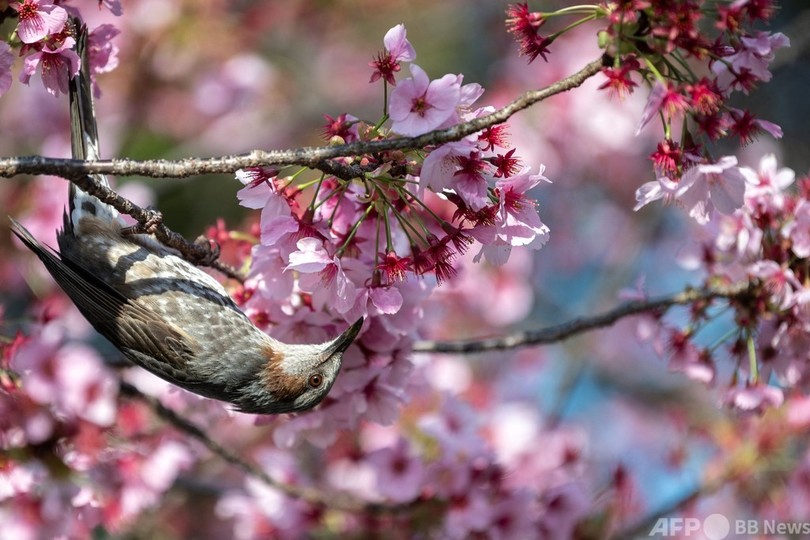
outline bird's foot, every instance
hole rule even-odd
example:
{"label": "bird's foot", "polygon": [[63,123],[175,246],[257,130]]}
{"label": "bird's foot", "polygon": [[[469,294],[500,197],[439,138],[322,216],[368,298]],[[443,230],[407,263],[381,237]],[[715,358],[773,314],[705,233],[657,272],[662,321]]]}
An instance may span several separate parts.
{"label": "bird's foot", "polygon": [[221,250],[219,243],[212,239],[210,239],[203,235],[199,235],[193,244],[198,247],[199,256],[196,263],[205,266],[210,266],[220,258]]}
{"label": "bird's foot", "polygon": [[125,236],[136,234],[155,234],[158,228],[163,222],[163,214],[158,210],[148,206],[144,211],[146,215],[146,219],[142,222],[140,222],[135,225],[128,227],[121,228],[121,234]]}

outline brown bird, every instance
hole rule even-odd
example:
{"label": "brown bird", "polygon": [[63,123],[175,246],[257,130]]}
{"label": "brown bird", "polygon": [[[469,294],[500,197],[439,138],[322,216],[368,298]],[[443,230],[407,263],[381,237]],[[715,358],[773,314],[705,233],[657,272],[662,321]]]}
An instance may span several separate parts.
{"label": "brown bird", "polygon": [[[12,218],[12,230],[42,261],[49,272],[95,329],[113,343],[129,360],[168,381],[197,394],[232,403],[242,412],[269,414],[302,411],[314,407],[327,395],[339,372],[343,355],[362,327],[363,319],[358,320],[333,341],[318,345],[293,345],[277,341],[255,327],[216,280],[146,234],[127,234],[115,209],[71,184],[69,188],[69,211],[65,213],[63,229],[57,233],[59,252],[42,245],[21,225]],[[86,61],[86,28],[78,30],[77,49],[82,60],[82,70],[70,81],[70,94],[73,158],[99,160],[97,131]],[[98,175],[95,180],[109,186],[106,177]]]}

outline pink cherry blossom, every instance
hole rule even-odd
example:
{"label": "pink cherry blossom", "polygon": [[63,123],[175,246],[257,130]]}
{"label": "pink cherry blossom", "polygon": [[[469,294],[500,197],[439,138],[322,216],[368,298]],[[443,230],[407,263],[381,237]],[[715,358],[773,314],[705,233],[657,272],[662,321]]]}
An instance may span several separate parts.
{"label": "pink cherry blossom", "polygon": [[148,487],[156,492],[161,493],[169,489],[180,471],[186,469],[194,462],[194,458],[188,446],[172,440],[166,440],[151,453],[143,463],[141,467],[142,479]]}
{"label": "pink cherry blossom", "polygon": [[[482,257],[489,263],[495,266],[502,266],[508,262],[512,249],[512,245],[496,235],[493,240],[489,241],[483,242],[480,250],[473,259],[474,264],[480,262]],[[494,230],[494,227],[489,227],[489,229]]]}
{"label": "pink cherry blossom", "polygon": [[684,346],[680,347],[675,350],[670,358],[668,365],[669,371],[682,373],[687,377],[707,385],[713,382],[716,375],[716,367],[709,357],[696,347],[691,342],[687,342]]}
{"label": "pink cherry blossom", "polygon": [[247,187],[237,192],[237,197],[240,201],[240,205],[250,208],[258,209],[264,206],[269,198],[270,194],[276,192],[276,186],[278,170],[272,167],[252,167],[254,168],[241,169],[237,170],[235,174],[236,178]]}
{"label": "pink cherry blossom", "polygon": [[518,540],[530,538],[537,532],[536,525],[539,518],[537,507],[531,492],[527,490],[514,490],[507,493],[494,504],[490,511],[490,523],[486,530],[491,538],[502,540]]}
{"label": "pink cherry blossom", "polygon": [[287,269],[293,269],[303,273],[310,273],[319,272],[334,262],[323,247],[323,242],[313,238],[306,238],[301,240],[297,243],[298,251],[291,253],[289,259],[289,264]]}
{"label": "pink cherry blossom", "polygon": [[19,81],[27,85],[32,75],[36,72],[37,67],[41,66],[42,80],[47,91],[54,96],[61,92],[67,95],[69,79],[76,75],[80,68],[80,59],[72,48],[76,41],[70,37],[65,39],[63,43],[55,49],[51,49],[48,45],[44,46],[41,51],[33,53],[25,58],[23,70],[20,74]]}
{"label": "pink cherry blossom", "polygon": [[20,2],[15,2],[8,6],[18,12],[19,22],[17,32],[20,39],[23,43],[34,43],[41,40],[49,35],[59,33],[63,28],[67,20],[68,15],[66,10],[59,6],[53,5],[53,0],[24,0]]}
{"label": "pink cherry blossom", "polygon": [[459,167],[452,175],[451,186],[455,191],[474,212],[486,207],[489,202],[488,180],[492,179],[492,167],[490,163],[482,158],[479,151],[476,150],[467,155],[462,155],[455,157]]}
{"label": "pink cherry blossom", "polygon": [[294,199],[284,187],[279,187],[279,180],[275,175],[277,171],[271,168],[261,169],[254,169],[237,171],[237,178],[246,186],[237,193],[241,205],[250,208],[262,208],[260,224],[262,245],[278,248],[284,257],[296,249],[295,243],[300,237],[320,235],[319,226],[306,224],[293,215],[291,207],[297,205]]}
{"label": "pink cherry blossom", "polygon": [[714,163],[695,165],[686,172],[681,179],[679,190],[679,200],[685,207],[690,215],[700,224],[704,224],[708,222],[714,209],[728,216],[743,205],[746,184],[745,177],[737,166],[737,158],[733,156],[727,156]]}
{"label": "pink cherry blossom", "polygon": [[636,190],[635,195],[637,203],[633,209],[637,211],[651,202],[661,199],[667,204],[675,202],[682,191],[682,186],[677,182],[675,182],[664,176],[659,176],[657,180],[645,183]]}
{"label": "pink cherry blossom", "polygon": [[323,115],[327,122],[324,126],[323,131],[324,140],[329,141],[336,137],[340,137],[344,142],[348,143],[356,141],[359,139],[358,123],[359,119],[351,114],[343,113],[334,118],[327,114]]}
{"label": "pink cherry blossom", "polygon": [[117,28],[110,24],[103,24],[92,30],[88,36],[88,59],[94,95],[97,98],[101,97],[101,91],[95,77],[99,74],[110,72],[118,66],[119,61],[118,57],[119,49],[111,40],[121,32]]}
{"label": "pink cherry blossom", "polygon": [[717,82],[721,89],[738,88],[747,93],[749,88],[748,84],[741,82],[739,76],[743,74],[757,81],[768,82],[772,76],[768,68],[774,57],[774,51],[781,48],[790,46],[790,39],[782,33],[771,34],[767,32],[759,31],[752,36],[741,37],[739,50],[731,55],[723,58],[713,64],[712,68],[717,76]]}
{"label": "pink cherry blossom", "polygon": [[288,263],[277,248],[259,244],[252,247],[252,267],[246,285],[251,286],[265,299],[278,302],[289,297],[293,291],[294,283],[294,277],[292,273],[283,271]]}
{"label": "pink cherry blossom", "polygon": [[747,180],[746,198],[756,198],[769,203],[773,207],[782,208],[785,197],[785,192],[789,186],[793,184],[795,179],[795,172],[788,168],[777,169],[776,157],[772,154],[767,154],[761,158],[758,171],[743,166],[740,171]]}
{"label": "pink cherry blossom", "polygon": [[500,180],[496,184],[496,193],[498,197],[497,215],[494,224],[480,226],[469,230],[470,234],[484,245],[472,261],[477,263],[483,256],[489,263],[500,267],[508,261],[513,247],[518,246],[540,249],[549,239],[549,228],[541,221],[536,209],[536,202],[526,196],[526,192],[542,181],[550,182],[543,174],[545,166],[541,166],[540,173],[536,175],[531,175],[528,166],[515,176]]}
{"label": "pink cherry blossom", "polygon": [[394,502],[408,502],[413,500],[419,495],[424,479],[424,470],[422,462],[418,457],[412,455],[405,440],[400,439],[396,445],[379,449],[369,454],[367,460],[373,467],[375,473],[377,490],[383,497]]}
{"label": "pink cherry blossom", "polygon": [[56,363],[56,375],[59,381],[61,395],[59,401],[64,410],[69,411],[79,417],[101,426],[109,426],[115,421],[116,413],[117,383],[114,376],[104,366],[101,360],[87,348],[77,345],[64,346]]}
{"label": "pink cherry blossom", "polygon": [[10,46],[5,41],[0,41],[0,96],[6,93],[10,87],[12,82],[12,78],[11,67],[14,62],[15,56],[12,51]]}
{"label": "pink cherry blossom", "polygon": [[403,299],[402,295],[396,287],[392,286],[384,287],[372,287],[369,291],[369,299],[380,314],[394,314],[399,311],[403,303]]}
{"label": "pink cherry blossom", "polygon": [[411,77],[400,82],[391,95],[389,106],[389,114],[393,123],[391,128],[394,132],[407,136],[417,136],[428,132],[437,128],[453,114],[460,99],[460,87],[457,76],[449,74],[444,76],[440,79],[430,81],[426,73],[418,65],[410,64]]}
{"label": "pink cherry blossom", "polygon": [[788,234],[791,241],[791,249],[798,257],[805,258],[810,257],[810,202],[803,199],[798,203],[794,212],[794,219],[788,228]]}
{"label": "pink cherry blossom", "polygon": [[762,245],[763,235],[762,229],[755,226],[751,215],[746,212],[735,212],[732,216],[728,216],[720,222],[715,244],[721,252],[730,254],[734,258],[744,262],[757,259]]}
{"label": "pink cherry blossom", "polygon": [[[458,82],[460,86],[460,98],[457,107],[459,111],[463,113],[469,110],[474,103],[484,94],[485,90],[479,83],[473,83],[463,84],[463,74],[458,74]],[[494,107],[486,107],[485,110],[489,112],[494,112]],[[479,116],[479,114],[473,113],[473,116]]]}
{"label": "pink cherry blossom", "polygon": [[784,395],[781,389],[765,384],[757,383],[743,388],[735,387],[728,390],[724,398],[724,403],[746,412],[760,412],[767,408],[773,407],[777,407],[783,403],[784,399]]}
{"label": "pink cherry blossom", "polygon": [[[459,100],[455,107],[455,111],[444,122],[438,126],[439,130],[451,127],[457,123],[470,120],[494,112],[495,108],[491,106],[483,107],[473,110],[472,106],[483,94],[485,90],[480,84],[476,83],[463,84],[464,76],[462,73],[457,76],[457,82],[460,88],[460,95]],[[469,139],[476,139],[472,135]]]}
{"label": "pink cherry blossom", "polygon": [[534,249],[540,249],[549,239],[549,228],[541,221],[536,209],[536,202],[527,196],[527,192],[543,181],[551,183],[543,174],[545,166],[541,165],[539,173],[535,175],[530,174],[530,168],[526,167],[521,172],[514,176],[500,180],[496,183],[496,190],[499,200],[499,211],[500,219],[496,226],[498,237],[512,246],[524,246]]}
{"label": "pink cherry blossom", "polygon": [[401,68],[400,62],[411,62],[417,57],[414,49],[406,37],[407,33],[404,24],[399,24],[390,29],[384,37],[385,52],[378,53],[376,60],[368,65],[375,68],[369,82],[373,83],[382,78],[390,85],[396,86],[395,73],[399,72]]}
{"label": "pink cherry blossom", "polygon": [[303,238],[297,242],[298,251],[291,253],[289,257],[289,263],[285,270],[296,270],[300,273],[299,282],[302,289],[313,294],[313,300],[320,308],[327,303],[341,314],[347,313],[354,305],[357,294],[356,287],[346,275],[341,264],[341,259],[329,256],[323,246],[323,242],[315,238]]}
{"label": "pink cherry blossom", "polygon": [[[36,261],[19,271],[0,261],[11,306],[0,318],[7,339],[0,339],[0,442],[6,458],[0,467],[0,524],[8,537],[82,538],[97,533],[127,536],[171,522],[172,535],[265,538],[397,536],[565,539],[580,535],[624,537],[660,506],[654,477],[645,506],[636,501],[645,471],[695,474],[692,443],[712,448],[697,464],[721,472],[740,441],[749,441],[761,459],[746,461],[738,478],[769,464],[772,451],[790,468],[783,483],[756,500],[733,501],[768,519],[807,508],[810,453],[797,468],[790,430],[779,413],[747,423],[728,415],[702,415],[695,431],[693,415],[719,391],[734,408],[755,411],[790,401],[810,388],[810,290],[805,258],[810,252],[810,183],[764,158],[757,171],[700,161],[716,150],[706,139],[724,130],[747,140],[776,127],[730,107],[712,81],[698,82],[708,56],[726,58],[749,49],[757,63],[772,55],[773,44],[749,28],[772,8],[770,0],[737,0],[697,6],[639,0],[595,8],[606,51],[635,50],[645,61],[632,68],[649,81],[654,67],[665,77],[642,115],[643,124],[663,115],[668,135],[654,160],[657,179],[637,188],[637,209],[662,198],[708,221],[705,227],[678,226],[667,244],[668,219],[638,231],[620,210],[643,168],[636,166],[659,140],[621,145],[621,122],[591,126],[588,111],[623,117],[615,107],[576,90],[542,103],[542,131],[524,111],[510,119],[516,148],[509,146],[503,123],[446,144],[329,158],[314,164],[341,176],[267,167],[239,171],[239,203],[255,211],[242,231],[216,227],[224,261],[249,271],[245,283],[226,282],[239,306],[260,329],[287,343],[324,343],[362,315],[365,329],[344,356],[340,375],[319,407],[302,415],[256,416],[229,411],[227,405],[183,391],[139,368],[122,368],[122,376],[158,402],[116,395],[115,379],[95,353],[73,344],[90,330],[87,325],[53,337],[50,324],[79,318]],[[632,323],[579,337],[577,346],[487,352],[476,357],[412,352],[415,343],[504,335],[527,322],[538,274],[554,277],[541,302],[564,319],[588,312],[594,297],[569,279],[601,260],[619,268],[641,256],[660,282],[649,287],[673,292],[666,271],[672,254],[690,233],[697,235],[692,281],[695,287],[751,284],[746,294],[642,313],[645,338],[668,357],[668,368],[715,387],[702,391],[690,385],[685,409],[682,381],[664,382],[653,407],[643,407],[659,367],[635,352]],[[178,69],[176,47],[152,62],[172,88],[140,104],[151,126],[181,141],[184,131],[226,139],[237,131],[274,148],[298,131],[295,112],[284,100],[295,81],[266,88],[271,107],[231,116],[172,114],[193,82],[207,49],[183,48]],[[329,145],[357,141],[360,146],[482,117],[494,108],[475,106],[484,89],[453,74],[432,82],[416,67],[404,91],[403,120],[372,114],[328,116],[324,132]],[[345,59],[355,46],[328,38],[347,37],[345,24],[314,24],[311,17],[295,17],[334,42],[310,85],[346,97],[334,80],[360,81]],[[497,84],[492,102],[503,106],[524,89],[545,87],[593,57],[593,46],[582,46],[562,66],[536,74],[499,60],[497,72],[511,73],[508,85]],[[522,166],[544,158],[566,173],[573,193],[586,193],[597,170],[600,197],[592,215],[571,199],[538,206],[533,194],[545,171]],[[29,213],[53,237],[65,198],[64,189],[43,190],[36,183],[6,193],[10,213]],[[401,24],[387,32],[377,76],[393,86],[400,61],[414,61],[413,48]],[[169,410],[197,425],[221,448],[258,465],[253,471],[239,470],[192,439],[182,423],[160,420]],[[509,28],[527,44],[547,46],[550,39],[536,33],[545,16],[523,4],[511,8]],[[44,155],[67,154],[66,139],[36,132],[37,116],[13,110],[25,120],[10,128],[23,141],[45,140]],[[111,26],[90,37],[90,73],[105,71],[117,62]],[[173,30],[157,9],[133,18],[139,42]],[[249,10],[238,17],[210,18],[207,28],[241,46],[262,31],[258,18],[247,32],[225,32],[217,24],[255,15]],[[546,243],[552,218],[563,234],[561,257],[534,257],[530,250]],[[117,0],[99,0],[67,9],[92,21],[98,8],[121,10]],[[697,497],[707,512],[726,505],[739,491],[725,489],[721,497]],[[195,514],[176,502],[207,497],[216,515]],[[592,8],[577,6],[549,22],[593,38],[593,30],[557,22]],[[565,359],[595,345],[603,354],[586,356],[585,371]],[[598,234],[575,235],[579,229],[622,232],[608,246]],[[61,35],[23,48],[23,56],[59,42]],[[417,97],[427,106],[445,99],[448,107],[414,111]],[[651,368],[623,376],[632,359]],[[666,57],[675,47],[693,70]],[[609,430],[592,429],[606,416],[616,425]],[[369,95],[384,109],[383,88]],[[717,13],[726,10],[725,27],[717,31]],[[628,34],[625,28],[643,22],[645,31]],[[582,294],[570,310],[571,286]],[[454,104],[444,94],[453,86],[459,93]],[[753,81],[749,67],[733,77]],[[482,258],[505,267],[469,264]],[[618,53],[615,66],[633,64]],[[21,290],[25,278],[36,294]]]}
{"label": "pink cherry blossom", "polygon": [[448,143],[440,146],[434,150],[426,157],[422,166],[420,177],[420,190],[427,188],[438,193],[451,187],[455,174],[459,169],[458,157],[468,156],[477,149],[477,144],[472,140],[465,138],[460,141]]}
{"label": "pink cherry blossom", "polygon": [[688,104],[686,99],[672,83],[667,83],[657,80],[653,86],[644,109],[635,135],[639,135],[643,128],[661,111],[665,112],[670,117],[685,110]]}
{"label": "pink cherry blossom", "polygon": [[494,514],[492,505],[488,499],[486,493],[481,489],[474,488],[460,493],[453,497],[444,519],[443,529],[443,535],[450,539],[461,540],[487,533],[489,525],[493,519]]}
{"label": "pink cherry blossom", "polygon": [[586,486],[580,481],[570,481],[554,487],[544,493],[542,499],[542,514],[540,518],[540,528],[544,534],[543,538],[550,540],[563,540],[574,537],[576,528],[579,521],[588,515],[589,509],[593,503],[588,494]]}
{"label": "pink cherry blossom", "polygon": [[35,401],[42,404],[53,404],[60,413],[81,418],[102,426],[108,426],[114,421],[116,408],[115,401],[117,393],[113,376],[105,369],[101,360],[93,350],[81,345],[63,345],[63,330],[55,325],[47,325],[43,330],[42,339],[26,341],[16,352],[11,365],[22,374],[26,392]]}
{"label": "pink cherry blossom", "polygon": [[120,30],[110,24],[102,24],[91,31],[88,36],[88,52],[90,69],[93,74],[106,73],[116,68],[119,62],[118,56],[119,48],[111,42],[113,38],[120,34]]}
{"label": "pink cherry blossom", "polygon": [[385,48],[397,62],[412,62],[416,57],[416,53],[412,45],[407,39],[407,31],[404,24],[398,24],[387,31],[383,40]]}
{"label": "pink cherry blossom", "polygon": [[783,266],[772,260],[759,260],[748,266],[749,273],[763,281],[772,301],[776,303],[781,309],[786,309],[793,304],[795,291],[802,289],[802,286],[791,269]]}
{"label": "pink cherry blossom", "polygon": [[[470,455],[477,455],[485,453],[485,445],[478,432],[483,422],[479,417],[477,413],[469,404],[450,395],[446,395],[441,406],[437,411],[423,416],[420,425],[424,432],[437,440],[445,450],[445,455],[452,459],[457,456]],[[442,490],[442,486],[436,486],[436,489]]]}

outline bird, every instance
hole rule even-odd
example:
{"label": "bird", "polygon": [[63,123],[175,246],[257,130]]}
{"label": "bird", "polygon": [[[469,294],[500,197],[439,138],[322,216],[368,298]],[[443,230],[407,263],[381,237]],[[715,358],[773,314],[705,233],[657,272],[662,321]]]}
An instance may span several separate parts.
{"label": "bird", "polygon": [[[321,402],[331,389],[341,367],[343,356],[364,325],[361,317],[335,339],[321,344],[289,344],[278,341],[255,326],[217,280],[157,241],[152,235],[127,230],[116,209],[71,184],[62,229],[57,232],[58,251],[39,242],[25,227],[11,217],[11,231],[40,259],[44,266],[93,327],[116,346],[128,360],[175,385],[200,395],[229,403],[242,413],[273,414],[307,411]],[[78,160],[99,160],[98,136],[87,61],[86,26],[77,24],[77,51],[82,59],[81,68],[69,83],[72,156]],[[93,175],[96,182],[110,186],[105,175]]]}

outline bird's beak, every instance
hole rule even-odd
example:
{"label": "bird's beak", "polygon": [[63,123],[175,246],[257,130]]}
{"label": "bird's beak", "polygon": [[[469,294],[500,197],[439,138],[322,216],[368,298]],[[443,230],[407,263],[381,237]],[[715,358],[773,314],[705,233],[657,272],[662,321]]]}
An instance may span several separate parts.
{"label": "bird's beak", "polygon": [[353,342],[362,327],[365,319],[361,317],[339,336],[335,340],[330,343],[324,352],[324,359],[330,358],[337,354],[340,354],[346,351]]}

